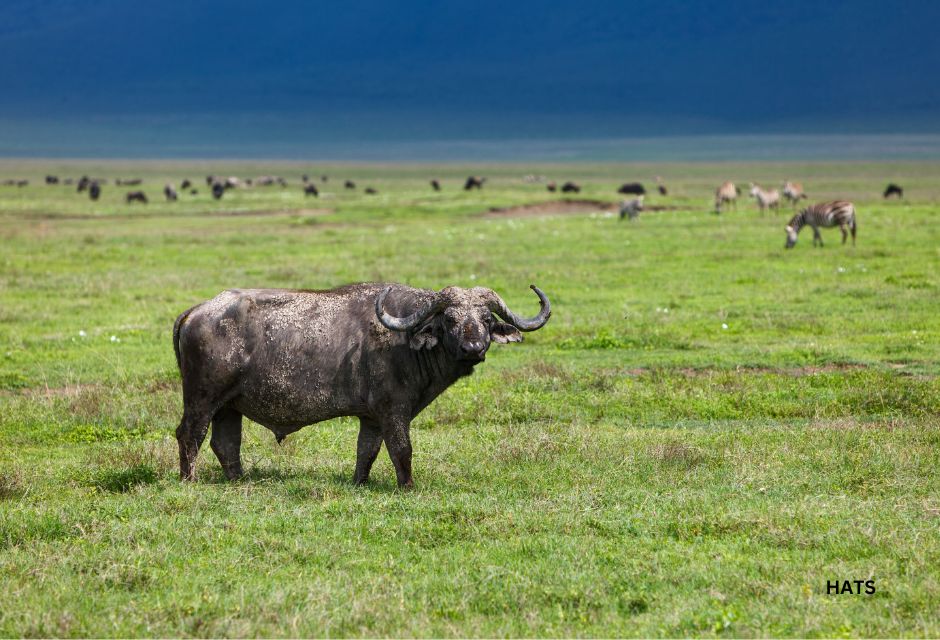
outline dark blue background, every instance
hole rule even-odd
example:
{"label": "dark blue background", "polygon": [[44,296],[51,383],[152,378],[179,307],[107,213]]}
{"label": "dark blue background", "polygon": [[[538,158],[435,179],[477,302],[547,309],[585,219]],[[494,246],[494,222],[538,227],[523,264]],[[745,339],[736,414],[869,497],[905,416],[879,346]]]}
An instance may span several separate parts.
{"label": "dark blue background", "polygon": [[515,2],[510,0],[449,3],[423,0],[315,2],[247,2],[212,0],[145,2],[122,0],[3,0],[0,18],[0,118],[6,124],[83,120],[101,124],[191,123],[194,132],[213,122],[270,129],[271,138],[291,136],[290,124],[334,138],[375,136],[393,139],[607,136],[751,132],[940,132],[940,3],[935,0],[886,1],[692,2]]}

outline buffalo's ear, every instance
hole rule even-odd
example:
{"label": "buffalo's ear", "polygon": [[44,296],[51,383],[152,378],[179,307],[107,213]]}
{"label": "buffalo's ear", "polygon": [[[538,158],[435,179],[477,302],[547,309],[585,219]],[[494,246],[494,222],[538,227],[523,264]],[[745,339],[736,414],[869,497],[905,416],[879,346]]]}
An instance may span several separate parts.
{"label": "buffalo's ear", "polygon": [[510,324],[502,322],[498,322],[493,325],[490,331],[492,341],[503,344],[513,342],[522,342],[523,338],[519,330],[514,326]]}
{"label": "buffalo's ear", "polygon": [[410,347],[416,351],[433,349],[438,343],[438,338],[434,334],[434,322],[427,322],[415,332],[410,339]]}

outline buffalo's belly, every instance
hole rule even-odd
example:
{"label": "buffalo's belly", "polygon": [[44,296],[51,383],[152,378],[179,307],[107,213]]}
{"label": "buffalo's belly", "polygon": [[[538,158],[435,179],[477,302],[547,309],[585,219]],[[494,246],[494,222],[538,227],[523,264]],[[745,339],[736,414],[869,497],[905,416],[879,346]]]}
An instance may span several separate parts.
{"label": "buffalo's belly", "polygon": [[365,412],[357,403],[350,402],[341,394],[337,396],[305,395],[300,393],[276,394],[257,394],[249,392],[239,395],[230,402],[231,406],[250,419],[277,432],[291,432],[311,424],[342,416],[361,415]]}

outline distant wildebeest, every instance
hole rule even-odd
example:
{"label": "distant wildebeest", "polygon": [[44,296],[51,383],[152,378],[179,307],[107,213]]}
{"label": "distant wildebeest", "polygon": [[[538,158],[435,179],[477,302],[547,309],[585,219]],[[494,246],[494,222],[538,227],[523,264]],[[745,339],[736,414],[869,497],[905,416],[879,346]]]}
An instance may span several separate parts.
{"label": "distant wildebeest", "polygon": [[59,179],[57,176],[51,175],[46,175],[45,178],[45,183],[48,185],[54,185],[59,184]]}
{"label": "distant wildebeest", "polygon": [[802,184],[797,182],[788,181],[783,182],[782,193],[783,197],[789,202],[795,206],[801,199],[806,199],[807,197],[804,191]]}
{"label": "distant wildebeest", "polygon": [[352,189],[356,189],[356,183],[351,180],[346,180],[344,183],[344,188],[352,190]]}
{"label": "distant wildebeest", "polygon": [[173,345],[182,380],[183,414],[177,432],[181,479],[195,480],[195,460],[211,424],[210,445],[229,480],[243,475],[240,453],[243,416],[271,430],[278,441],[305,426],[341,416],[356,416],[360,421],[354,482],[364,485],[384,440],[401,487],[412,487],[412,447],[409,433],[411,421],[441,393],[484,361],[491,343],[522,342],[521,331],[534,331],[547,324],[552,310],[544,292],[532,285],[541,305],[536,317],[520,318],[492,289],[448,287],[438,292],[388,283],[362,283],[325,291],[264,289],[229,290],[182,313],[173,324]]}
{"label": "distant wildebeest", "polygon": [[552,181],[551,181],[546,184],[547,191],[552,192],[556,192],[557,188],[556,182]]}
{"label": "distant wildebeest", "polygon": [[895,196],[899,199],[903,198],[903,188],[895,183],[889,183],[885,189],[882,197],[886,199],[892,196]]}
{"label": "distant wildebeest", "polygon": [[579,193],[581,189],[580,185],[574,182],[568,181],[563,184],[561,188],[561,192],[566,193]]}
{"label": "distant wildebeest", "polygon": [[16,186],[19,187],[24,187],[28,186],[29,182],[27,179],[21,179],[16,181]]}
{"label": "distant wildebeest", "polygon": [[328,175],[324,174],[325,175],[321,175],[321,181],[325,183],[326,182],[327,182],[329,178]]}
{"label": "distant wildebeest", "polygon": [[115,183],[118,186],[136,186],[142,184],[142,179],[136,178],[123,180],[118,178]]}
{"label": "distant wildebeest", "polygon": [[844,244],[845,244],[850,230],[854,247],[857,229],[855,207],[850,201],[831,201],[811,205],[794,216],[786,227],[787,239],[785,248],[790,249],[796,244],[798,234],[803,226],[809,225],[813,230],[814,236],[813,245],[823,246],[822,238],[819,232],[819,228],[828,228],[839,226],[841,230]]}
{"label": "distant wildebeest", "polygon": [[205,179],[206,181],[206,185],[210,187],[217,181],[216,176],[212,175],[207,175]]}
{"label": "distant wildebeest", "polygon": [[212,185],[212,194],[214,198],[218,200],[222,198],[226,190],[224,184],[220,182],[214,182]]}
{"label": "distant wildebeest", "polygon": [[309,182],[303,189],[305,196],[311,196],[319,197],[319,192],[315,184]]}
{"label": "distant wildebeest", "polygon": [[655,180],[659,194],[663,196],[667,196],[667,187],[663,184],[661,176],[655,176]]}
{"label": "distant wildebeest", "polygon": [[164,189],[164,194],[167,201],[177,201],[178,195],[176,190],[171,183],[166,183]]}
{"label": "distant wildebeest", "polygon": [[77,184],[77,192],[81,193],[87,189],[91,181],[91,180],[87,175],[83,175],[79,180]]}
{"label": "distant wildebeest", "polygon": [[618,189],[618,193],[626,195],[645,195],[646,191],[641,183],[634,182],[632,183],[625,183]]}
{"label": "distant wildebeest", "polygon": [[303,174],[302,177],[302,182],[305,183],[309,182],[309,177],[307,174]]}
{"label": "distant wildebeest", "polygon": [[180,186],[180,190],[184,191],[191,188],[192,184],[189,179],[185,179],[181,182]]}
{"label": "distant wildebeest", "polygon": [[190,194],[193,195],[198,195],[198,193],[199,193],[197,189],[194,188],[190,190]]}
{"label": "distant wildebeest", "polygon": [[763,190],[760,186],[750,182],[750,196],[755,198],[760,212],[763,213],[768,209],[772,209],[779,212],[780,194],[775,188],[767,191]]}
{"label": "distant wildebeest", "polygon": [[148,201],[146,194],[142,191],[134,191],[126,193],[126,203],[138,202],[146,204]]}
{"label": "distant wildebeest", "polygon": [[740,194],[740,190],[730,181],[726,181],[719,186],[716,190],[715,197],[715,213],[721,213],[721,207],[725,204],[729,204],[736,210],[736,198]]}
{"label": "distant wildebeest", "polygon": [[97,201],[101,194],[101,187],[98,181],[92,181],[88,187],[89,196],[92,201]]}
{"label": "distant wildebeest", "polygon": [[429,182],[433,190],[437,192],[441,190],[441,186],[439,181],[437,179],[433,179]]}
{"label": "distant wildebeest", "polygon": [[474,189],[480,190],[487,179],[476,176],[469,176],[465,182],[464,189],[468,191]]}
{"label": "distant wildebeest", "polygon": [[620,219],[622,220],[626,217],[632,220],[637,218],[643,209],[643,204],[644,196],[641,195],[636,198],[622,201],[620,208]]}
{"label": "distant wildebeest", "polygon": [[377,189],[370,187],[365,188],[363,193],[373,195],[378,193]]}

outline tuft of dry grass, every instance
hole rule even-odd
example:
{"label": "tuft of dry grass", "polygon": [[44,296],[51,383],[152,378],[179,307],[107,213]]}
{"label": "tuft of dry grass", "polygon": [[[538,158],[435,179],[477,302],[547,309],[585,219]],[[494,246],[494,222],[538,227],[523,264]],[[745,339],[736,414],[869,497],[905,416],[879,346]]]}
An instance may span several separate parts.
{"label": "tuft of dry grass", "polygon": [[19,468],[13,468],[0,471],[0,500],[20,498],[26,493],[27,487],[23,473]]}
{"label": "tuft of dry grass", "polygon": [[672,442],[660,443],[655,445],[650,448],[650,455],[656,460],[663,464],[672,465],[688,469],[693,468],[701,464],[712,461],[710,457],[706,452],[701,449],[678,442]]}

